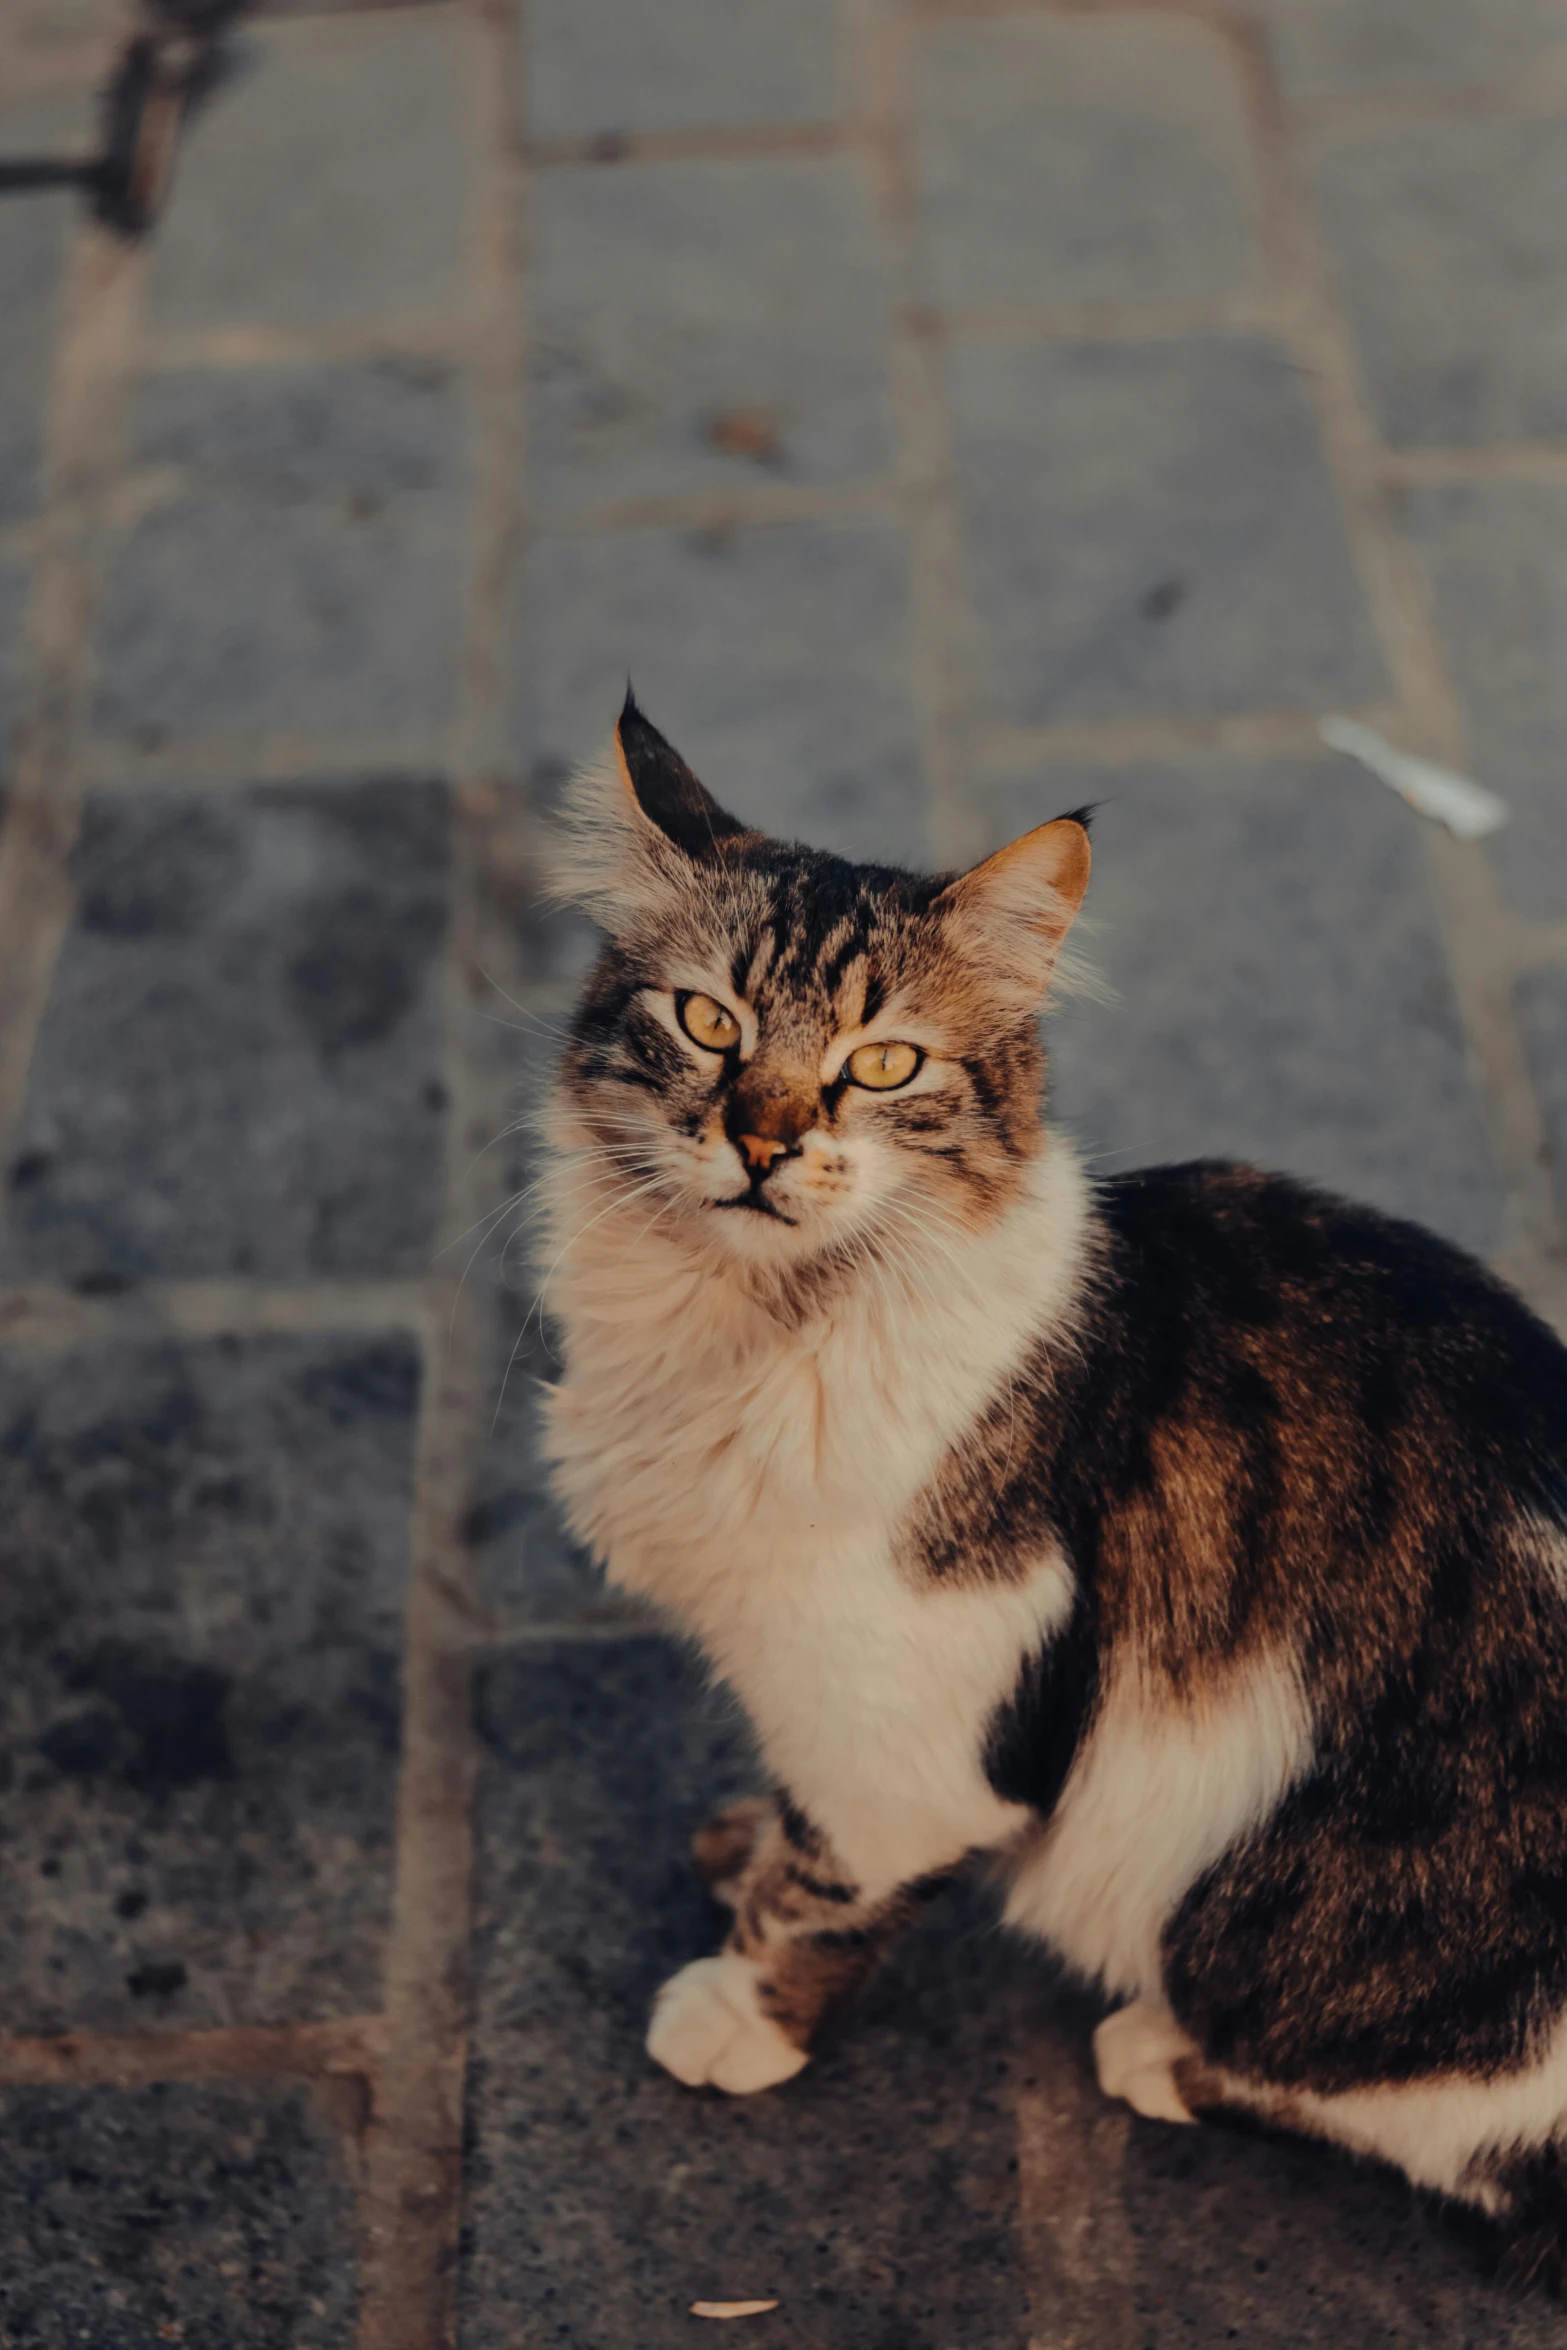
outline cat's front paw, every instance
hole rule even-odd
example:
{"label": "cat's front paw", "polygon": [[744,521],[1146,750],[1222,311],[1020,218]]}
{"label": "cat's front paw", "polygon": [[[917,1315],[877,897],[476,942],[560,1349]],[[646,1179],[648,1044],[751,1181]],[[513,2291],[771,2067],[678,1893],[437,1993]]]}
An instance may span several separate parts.
{"label": "cat's front paw", "polygon": [[757,1971],[753,1962],[731,1951],[688,1964],[664,1984],[656,1996],[646,2042],[647,2052],[678,2080],[691,2087],[712,2085],[733,2095],[748,2095],[787,2080],[803,2068],[809,2058],[763,2013],[757,1997]]}

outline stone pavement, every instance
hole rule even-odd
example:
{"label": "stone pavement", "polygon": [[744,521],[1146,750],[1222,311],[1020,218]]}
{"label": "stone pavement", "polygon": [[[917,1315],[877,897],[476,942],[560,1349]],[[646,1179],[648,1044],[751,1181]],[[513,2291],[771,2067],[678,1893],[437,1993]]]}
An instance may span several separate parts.
{"label": "stone pavement", "polygon": [[[141,250],[96,229],[65,192],[0,198],[0,1528],[6,1660],[0,1776],[0,2345],[657,2350],[700,2334],[693,2297],[778,2296],[744,2338],[820,2350],[1157,2350],[1183,2345],[1561,2345],[1562,2318],[1500,2297],[1399,2186],[1302,2149],[1159,2130],[1097,2100],[1084,2056],[1092,2010],[958,1902],[900,1955],[840,2040],[797,2084],[754,2103],[690,2096],[646,2066],[639,2033],[652,1985],[716,1932],[683,1859],[689,1828],[751,1772],[740,1725],[669,1647],[605,1597],[555,1529],[532,1451],[531,1384],[548,1366],[510,1234],[528,1155],[512,1126],[588,951],[580,927],[532,904],[540,824],[567,766],[606,733],[624,676],[724,798],[774,828],[863,852],[955,862],[1085,798],[1100,804],[1092,947],[1119,1000],[1069,1005],[1055,1025],[1059,1107],[1102,1165],[1209,1150],[1254,1154],[1420,1215],[1490,1256],[1567,1321],[1567,790],[1567,0],[1078,0],[459,0],[253,13],[186,137],[170,210]],[[118,34],[110,0],[2,0],[0,159],[83,147]],[[1516,821],[1488,850],[1459,848],[1317,744],[1322,712],[1342,708],[1502,789]]]}

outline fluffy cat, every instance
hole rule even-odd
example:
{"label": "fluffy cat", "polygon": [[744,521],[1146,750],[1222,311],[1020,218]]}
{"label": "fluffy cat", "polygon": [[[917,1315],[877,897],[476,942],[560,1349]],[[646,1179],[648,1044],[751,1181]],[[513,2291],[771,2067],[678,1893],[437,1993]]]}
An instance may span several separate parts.
{"label": "fluffy cat", "polygon": [[955,879],[852,864],[748,830],[720,808],[628,697],[610,755],[575,783],[561,885],[608,933],[573,1023],[550,1110],[547,1256],[566,1369],[547,1406],[555,1480],[573,1527],[618,1583],[667,1609],[746,1704],[778,1792],[723,1813],[698,1836],[695,1857],[734,1921],[721,1953],[686,1965],[658,1994],[647,2046],[679,2080],[744,2094],[786,2080],[901,1926],[974,1854],[1003,1873],[1010,1923],[1041,1940],[1117,2003],[1094,2040],[1103,2089],[1171,2123],[1228,2111],[1337,2141],[1510,2225],[1519,2269],[1561,2282],[1560,2149],[1567,2132],[1567,1351],[1478,1263],[1421,1230],[1244,1166],[1199,1162],[1093,1183],[1043,1117],[1038,1011],[1090,872],[1085,823],[1062,817]]}

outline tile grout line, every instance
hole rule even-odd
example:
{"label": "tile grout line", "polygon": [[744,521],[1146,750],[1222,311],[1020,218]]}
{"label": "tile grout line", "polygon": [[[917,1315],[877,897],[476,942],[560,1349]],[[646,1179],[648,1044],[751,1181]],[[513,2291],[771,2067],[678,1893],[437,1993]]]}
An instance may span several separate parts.
{"label": "tile grout line", "polygon": [[[430,1286],[441,1304],[426,1327],[424,1384],[412,1519],[393,1913],[385,1966],[386,2054],[377,2068],[360,2194],[360,2297],[357,2350],[441,2350],[455,2341],[477,1749],[471,1719],[471,1674],[483,1640],[474,1562],[460,1531],[476,1471],[491,1372],[491,1321],[481,1293],[455,1270]],[[507,814],[492,777],[506,746],[505,632],[515,551],[520,402],[514,220],[518,193],[512,98],[517,30],[509,0],[471,0],[471,93],[479,167],[469,230],[470,280],[480,312],[468,378],[476,415],[468,616],[452,745],[453,865],[445,975],[449,1104],[442,1240],[451,1240],[484,1211],[503,1178],[497,1156],[474,1158],[475,1130],[493,1134],[503,1121],[500,1080],[472,1044],[472,994],[482,967],[509,969],[507,924],[486,890],[487,845]]]}
{"label": "tile grout line", "polygon": [[910,680],[937,865],[966,864],[990,845],[980,835],[959,788],[958,749],[964,701],[961,565],[955,494],[941,377],[942,345],[934,317],[919,301],[916,207],[908,116],[910,49],[906,19],[886,0],[848,0],[843,19],[856,118],[861,120],[894,287],[889,337],[899,502],[908,536],[910,577]]}
{"label": "tile grout line", "polygon": [[397,1330],[421,1332],[431,1323],[435,1299],[446,1291],[424,1277],[292,1282],[166,1280],[82,1290],[63,1283],[43,1282],[0,1286],[0,1350],[50,1353],[90,1344],[310,1332],[328,1334]]}
{"label": "tile grout line", "polygon": [[369,2075],[384,2049],[387,2028],[381,2016],[368,2015],[275,2026],[221,2026],[136,2033],[92,2032],[0,2036],[0,2086],[150,2086],[168,2082],[228,2082],[286,2076],[295,2079],[348,2074]]}
{"label": "tile grout line", "polygon": [[0,831],[0,1166],[8,1164],[24,1103],[37,1033],[74,900],[68,865],[80,822],[83,792],[82,752],[91,686],[91,640],[106,553],[106,511],[121,460],[121,435],[143,289],[144,256],[106,229],[91,223],[79,227],[68,260],[52,373],[46,397],[45,491],[23,644],[21,709],[12,785]]}

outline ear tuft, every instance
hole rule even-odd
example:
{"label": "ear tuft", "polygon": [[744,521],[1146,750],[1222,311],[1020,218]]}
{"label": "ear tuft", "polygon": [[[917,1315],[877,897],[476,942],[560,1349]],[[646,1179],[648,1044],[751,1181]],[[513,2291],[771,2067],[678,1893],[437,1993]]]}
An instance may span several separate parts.
{"label": "ear tuft", "polygon": [[747,837],[747,829],[718,805],[638,707],[629,684],[614,736],[600,756],[577,772],[567,787],[548,856],[549,894],[558,901],[578,905],[603,927],[614,932],[650,916],[697,885],[701,867],[712,862],[722,843]]}
{"label": "ear tuft", "polygon": [[639,709],[629,682],[616,730],[616,743],[627,786],[642,814],[688,855],[699,858],[712,854],[721,840],[740,836],[748,829],[720,807],[673,748]]}
{"label": "ear tuft", "polygon": [[1043,997],[1064,940],[1088,887],[1091,859],[1086,809],[1034,829],[952,882],[937,901],[967,947],[984,958],[1000,981],[1026,1005],[1036,1005]]}

